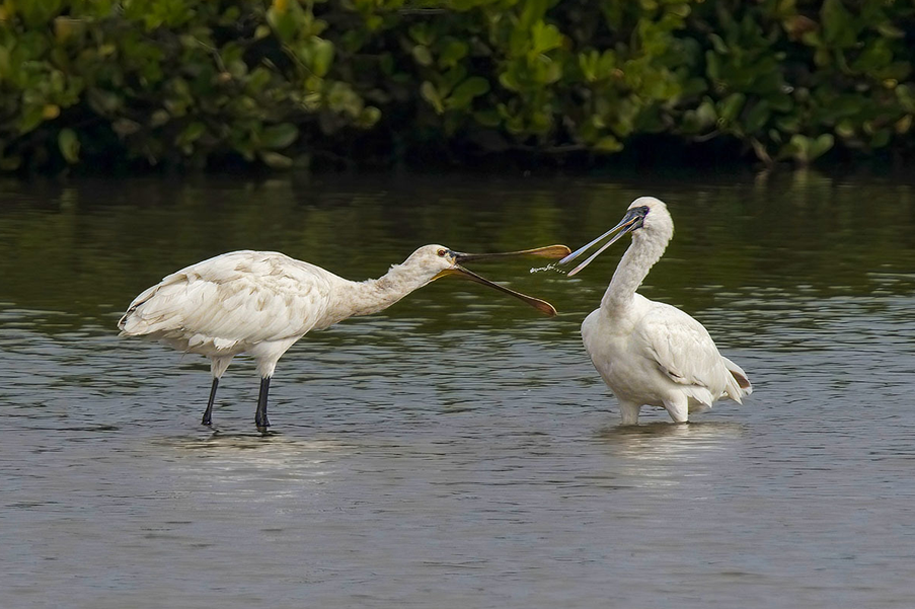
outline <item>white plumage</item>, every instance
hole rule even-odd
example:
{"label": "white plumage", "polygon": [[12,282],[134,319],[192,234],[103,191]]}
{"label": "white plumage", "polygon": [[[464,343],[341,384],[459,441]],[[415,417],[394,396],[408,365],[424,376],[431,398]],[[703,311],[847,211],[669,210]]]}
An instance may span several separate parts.
{"label": "white plumage", "polygon": [[704,326],[687,314],[672,306],[647,299],[636,292],[652,266],[659,260],[673,235],[673,222],[665,204],[654,197],[640,197],[632,203],[622,221],[614,228],[560,261],[564,264],[579,256],[599,241],[616,231],[621,231],[568,275],[574,275],[624,234],[632,233],[632,243],[622,258],[603,297],[600,308],[592,312],[582,324],[583,341],[594,365],[619,402],[622,425],[637,425],[641,405],[664,407],[675,422],[687,422],[689,413],[709,409],[716,400],[726,397],[740,403],[742,397],[752,393],[752,386],[741,368],[721,355]]}
{"label": "white plumage", "polygon": [[488,281],[462,267],[459,262],[499,257],[526,255],[560,258],[570,251],[564,245],[497,254],[461,254],[440,245],[427,245],[416,250],[403,264],[393,266],[382,278],[358,282],[349,281],[319,267],[279,253],[247,250],[227,253],[189,266],[170,275],[138,296],[118,323],[122,335],[135,336],[141,335],[160,340],[181,351],[205,355],[211,359],[212,389],[202,423],[209,426],[218,381],[235,355],[245,352],[254,356],[262,382],[255,419],[258,429],[264,433],[269,424],[266,414],[267,394],[276,363],[291,346],[311,330],[325,328],[352,316],[370,314],[383,310],[413,291],[442,276],[457,274],[510,294],[553,316],[556,310],[548,303],[513,291]]}

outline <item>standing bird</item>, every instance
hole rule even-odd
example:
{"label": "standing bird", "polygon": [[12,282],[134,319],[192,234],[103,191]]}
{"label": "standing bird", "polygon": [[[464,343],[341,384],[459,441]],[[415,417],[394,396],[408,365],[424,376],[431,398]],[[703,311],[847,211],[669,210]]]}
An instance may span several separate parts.
{"label": "standing bird", "polygon": [[149,336],[184,352],[205,355],[211,359],[212,387],[202,423],[209,426],[219,380],[235,355],[246,352],[255,358],[261,381],[255,419],[257,430],[264,434],[270,425],[267,416],[267,399],[270,381],[278,361],[291,346],[311,330],[326,328],[352,316],[373,314],[387,308],[412,292],[443,276],[459,275],[518,298],[549,316],[557,313],[551,304],[493,283],[462,267],[459,263],[496,258],[522,256],[560,258],[569,253],[569,248],[557,245],[514,252],[487,254],[458,253],[440,245],[426,245],[416,250],[402,264],[394,265],[382,278],[360,282],[349,281],[319,267],[279,253],[247,250],[226,253],[176,271],[136,297],[118,323],[121,336]]}
{"label": "standing bird", "polygon": [[568,275],[575,275],[624,234],[632,233],[632,243],[623,256],[602,299],[600,308],[592,312],[582,324],[583,342],[595,367],[618,400],[623,425],[637,425],[641,405],[664,407],[675,423],[686,423],[689,413],[709,409],[716,400],[726,396],[737,402],[752,392],[752,385],[741,368],[720,354],[707,330],[691,316],[670,305],[649,300],[636,292],[651,268],[661,257],[673,235],[673,222],[665,204],[655,197],[640,197],[633,202],[620,223],[596,239],[562,259],[559,264],[568,263],[614,232],[621,231]]}

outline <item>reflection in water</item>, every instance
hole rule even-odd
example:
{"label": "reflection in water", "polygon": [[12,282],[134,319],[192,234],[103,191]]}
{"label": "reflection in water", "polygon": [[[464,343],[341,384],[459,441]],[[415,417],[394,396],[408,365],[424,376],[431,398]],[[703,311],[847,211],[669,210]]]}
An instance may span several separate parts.
{"label": "reflection in water", "polygon": [[664,422],[658,422],[635,426],[619,426],[607,428],[601,431],[599,437],[605,441],[614,454],[623,457],[640,460],[672,460],[676,461],[689,459],[692,453],[711,451],[721,451],[734,444],[745,431],[745,426],[740,423],[704,421],[686,424],[676,424]]}
{"label": "reflection in water", "polygon": [[[230,179],[100,181],[1,185],[0,216],[0,499],[0,607],[325,607],[732,607],[819,608],[908,606],[915,587],[905,565],[915,562],[915,482],[911,475],[915,380],[915,199],[906,180],[838,183],[811,173],[753,182],[705,183],[666,179],[618,184],[587,179],[279,178],[253,184]],[[757,390],[742,406],[725,402],[683,426],[668,424],[666,413],[644,409],[640,428],[615,428],[619,413],[580,345],[579,326],[606,286],[617,258],[597,259],[586,277],[533,272],[522,262],[499,263],[491,275],[513,288],[554,301],[561,316],[548,320],[471,284],[437,282],[381,314],[311,334],[289,351],[271,389],[277,436],[247,435],[257,393],[252,362],[241,357],[222,381],[215,434],[198,426],[209,380],[205,360],[177,356],[158,344],[117,340],[115,322],[132,296],[170,270],[222,251],[239,248],[278,249],[356,279],[378,275],[421,243],[441,242],[462,250],[508,250],[555,242],[577,243],[617,222],[619,206],[644,193],[660,196],[675,209],[678,233],[644,292],[685,309],[726,342],[718,347],[750,372]],[[860,201],[868,201],[868,224],[861,225]]]}
{"label": "reflection in water", "polygon": [[252,501],[280,510],[287,501],[306,502],[326,484],[334,482],[337,471],[336,462],[352,452],[352,448],[342,443],[334,441],[288,438],[275,434],[267,436],[217,433],[205,438],[173,437],[153,441],[151,445],[174,451],[174,457],[169,459],[167,475],[193,487],[193,493],[181,493],[182,501],[195,503],[205,498],[208,503],[216,503],[227,498]]}
{"label": "reflection in water", "polygon": [[352,448],[347,445],[339,442],[324,440],[308,440],[286,437],[280,433],[263,434],[253,432],[248,434],[236,433],[222,433],[216,432],[200,438],[194,437],[168,437],[153,443],[179,451],[200,451],[207,458],[218,458],[238,456],[245,459],[252,458],[263,461],[280,463],[294,456],[338,454]]}
{"label": "reflection in water", "polygon": [[697,478],[714,475],[719,460],[734,459],[746,426],[736,423],[706,421],[694,422],[687,424],[678,424],[666,422],[649,423],[637,426],[619,426],[602,429],[598,437],[609,453],[615,457],[616,469],[615,474],[635,488],[678,487],[687,482],[694,487],[698,486]]}

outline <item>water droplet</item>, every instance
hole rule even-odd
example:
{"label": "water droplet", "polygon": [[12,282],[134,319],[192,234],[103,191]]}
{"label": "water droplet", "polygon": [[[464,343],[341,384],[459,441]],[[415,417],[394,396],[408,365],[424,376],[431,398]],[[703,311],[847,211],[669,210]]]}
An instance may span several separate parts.
{"label": "water droplet", "polygon": [[553,271],[558,273],[563,274],[567,273],[567,270],[560,268],[554,263],[551,263],[543,267],[531,268],[530,271],[531,274],[536,273],[547,271]]}

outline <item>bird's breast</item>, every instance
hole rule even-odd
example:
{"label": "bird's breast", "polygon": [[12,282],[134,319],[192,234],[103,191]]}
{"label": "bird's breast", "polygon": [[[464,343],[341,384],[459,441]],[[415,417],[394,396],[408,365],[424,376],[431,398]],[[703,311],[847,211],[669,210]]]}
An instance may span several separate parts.
{"label": "bird's breast", "polygon": [[664,378],[653,362],[645,356],[632,331],[615,323],[597,310],[588,316],[582,326],[582,337],[584,345],[595,367],[604,381],[618,398],[634,401],[644,404],[661,405],[666,391],[669,389],[670,381]]}

